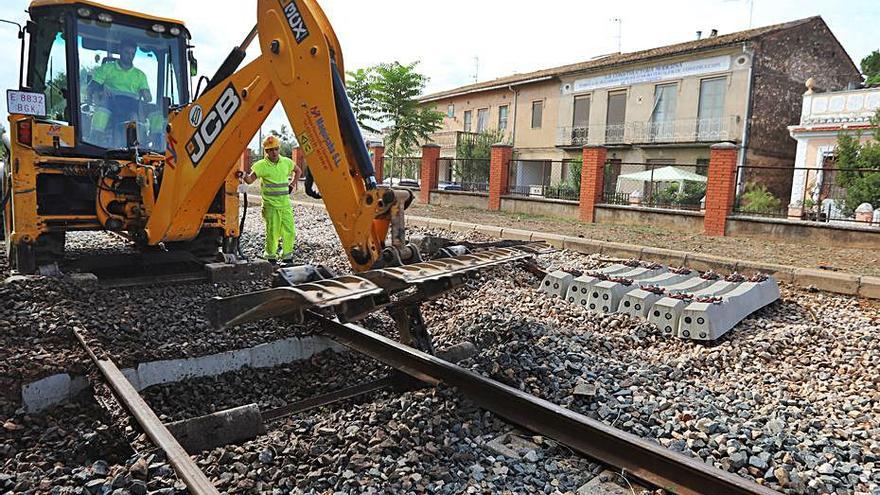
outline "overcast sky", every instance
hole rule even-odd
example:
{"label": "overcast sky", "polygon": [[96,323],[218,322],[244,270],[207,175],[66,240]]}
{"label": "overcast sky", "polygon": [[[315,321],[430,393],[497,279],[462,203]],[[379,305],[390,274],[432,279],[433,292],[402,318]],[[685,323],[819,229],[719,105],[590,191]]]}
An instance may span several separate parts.
{"label": "overcast sky", "polygon": [[[420,61],[420,70],[430,78],[427,93],[474,82],[524,72],[576,62],[621,49],[624,53],[694,39],[697,29],[707,33],[714,28],[722,34],[748,28],[751,2],[747,0],[620,0],[609,2],[574,0],[543,0],[539,2],[513,2],[505,0],[373,0],[365,3],[348,0],[322,0],[321,4],[339,36],[348,70],[394,61],[405,63]],[[240,41],[256,21],[256,1],[239,0],[105,0],[107,4],[183,20],[191,31],[201,74],[211,76],[231,48]],[[757,27],[821,14],[856,63],[880,45],[876,30],[880,23],[880,0],[753,0],[752,26]],[[13,27],[0,23],[0,36],[5,36],[7,49],[0,75],[3,88],[17,88],[18,43]],[[0,18],[23,22],[28,1],[4,0],[0,9]],[[287,120],[278,106],[263,129],[277,128]],[[255,43],[249,54],[254,57],[258,49]],[[2,112],[6,115],[6,99],[2,99]]]}

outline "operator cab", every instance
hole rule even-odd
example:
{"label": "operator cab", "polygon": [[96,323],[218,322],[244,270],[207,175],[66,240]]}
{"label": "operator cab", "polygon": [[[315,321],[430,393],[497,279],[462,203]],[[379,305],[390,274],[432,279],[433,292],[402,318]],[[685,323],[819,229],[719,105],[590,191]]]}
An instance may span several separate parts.
{"label": "operator cab", "polygon": [[126,127],[136,127],[138,149],[164,154],[166,148],[165,137],[169,108],[189,102],[189,78],[187,74],[187,53],[189,34],[182,22],[134,13],[85,1],[34,0],[29,9],[31,19],[26,28],[29,38],[24,90],[45,95],[45,118],[55,124],[74,127],[75,143],[60,143],[76,156],[107,156],[109,152],[127,147],[134,136]]}

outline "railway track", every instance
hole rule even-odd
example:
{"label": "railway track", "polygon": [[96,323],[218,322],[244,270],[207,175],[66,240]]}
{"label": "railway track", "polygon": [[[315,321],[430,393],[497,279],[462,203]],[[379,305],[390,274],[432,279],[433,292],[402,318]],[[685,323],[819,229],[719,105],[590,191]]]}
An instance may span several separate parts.
{"label": "railway track", "polygon": [[355,324],[343,323],[311,312],[310,317],[319,323],[329,337],[357,352],[362,353],[428,384],[450,386],[481,407],[538,434],[551,438],[585,455],[626,472],[652,486],[677,494],[691,494],[770,495],[778,492],[643,439],[493,380],[375,333]]}
{"label": "railway track", "polygon": [[[450,386],[479,406],[523,428],[555,440],[579,453],[611,466],[651,486],[678,494],[693,494],[770,495],[778,492],[666,448],[475,373],[437,357],[412,348],[352,323],[343,323],[308,310],[305,318],[317,322],[327,336],[353,350],[377,360],[429,386]],[[183,448],[111,360],[98,358],[80,333],[77,337],[119,400],[137,421],[156,447],[164,451],[170,463],[191,493],[198,495],[219,493]],[[264,413],[263,420],[269,422],[322,405],[391,387],[391,379],[307,400]]]}
{"label": "railway track", "polygon": [[[215,326],[222,327],[279,316],[316,323],[325,335],[350,349],[383,363],[399,372],[387,378],[355,386],[267,411],[259,411],[254,403],[193,420],[244,417],[252,431],[262,431],[264,424],[318,407],[402,384],[451,387],[477,405],[521,427],[556,441],[583,455],[613,467],[649,485],[677,494],[771,495],[778,492],[674,451],[473,372],[427,352],[383,336],[350,322],[380,308],[393,309],[401,300],[393,301],[388,294],[411,294],[412,288],[426,292],[422,296],[439,293],[461,284],[468,274],[482,268],[513,262],[525,263],[528,270],[540,270],[530,260],[535,247],[501,248],[481,253],[374,271],[291,287],[273,289],[213,300],[209,306],[209,318]],[[219,493],[167,427],[159,419],[111,360],[99,358],[77,331],[76,336],[118,399],[158,448],[164,451],[170,463],[191,493],[199,495]],[[228,437],[219,432],[223,444],[244,438],[230,428]]]}
{"label": "railway track", "polygon": [[111,360],[99,358],[91,348],[81,333],[74,329],[74,334],[81,345],[95,364],[98,369],[120,403],[135,419],[156,447],[163,451],[178,476],[192,494],[197,495],[219,495],[219,492],[174,437],[115,364]]}

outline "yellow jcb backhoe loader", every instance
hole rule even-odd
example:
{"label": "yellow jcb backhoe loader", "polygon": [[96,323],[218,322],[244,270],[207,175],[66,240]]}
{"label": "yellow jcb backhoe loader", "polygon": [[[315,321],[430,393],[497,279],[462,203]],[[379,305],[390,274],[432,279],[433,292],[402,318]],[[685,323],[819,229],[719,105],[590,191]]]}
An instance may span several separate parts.
{"label": "yellow jcb backhoe loader", "polygon": [[[413,194],[377,185],[373,168],[345,92],[343,56],[335,33],[315,0],[257,0],[258,22],[209,80],[204,76],[192,87],[196,66],[188,30],[181,21],[123,10],[84,0],[34,0],[28,10],[31,18],[22,29],[22,69],[19,89],[8,91],[11,158],[2,174],[3,220],[8,253],[13,269],[28,274],[62,254],[66,232],[76,230],[109,230],[125,235],[142,248],[187,249],[204,255],[233,254],[239,235],[237,162],[274,105],[281,101],[354,272],[374,271],[372,278],[346,277],[285,291],[216,304],[214,321],[226,325],[282,305],[285,312],[300,313],[311,307],[332,307],[351,318],[390,303],[389,293],[416,286],[426,295],[457,285],[469,271],[529,255],[519,250],[490,251],[464,261],[424,264],[417,249],[406,243],[403,212]],[[289,283],[316,281],[315,270],[293,270],[282,277]],[[414,298],[409,310],[397,313],[400,321],[418,324],[420,318]],[[259,34],[260,56],[242,67],[245,51]],[[413,263],[420,265],[397,273],[379,269]],[[446,249],[446,254],[462,254],[464,250]]]}

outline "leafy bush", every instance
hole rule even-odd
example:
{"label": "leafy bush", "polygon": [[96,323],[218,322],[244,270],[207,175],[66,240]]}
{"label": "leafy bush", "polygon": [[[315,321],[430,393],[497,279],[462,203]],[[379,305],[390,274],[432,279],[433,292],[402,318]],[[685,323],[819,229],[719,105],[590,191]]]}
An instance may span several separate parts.
{"label": "leafy bush", "polygon": [[579,187],[575,187],[570,183],[566,182],[555,186],[549,186],[544,189],[544,198],[559,199],[574,200],[578,199],[580,192]]}
{"label": "leafy bush", "polygon": [[782,201],[767,190],[765,185],[747,184],[745,192],[741,195],[741,211],[749,213],[766,214],[778,213],[782,207]]}
{"label": "leafy bush", "polygon": [[654,204],[663,205],[672,205],[676,203],[676,198],[678,191],[678,184],[672,184],[663,189],[656,190],[652,199]]}
{"label": "leafy bush", "polygon": [[463,182],[488,182],[490,165],[491,151],[493,145],[504,141],[504,131],[489,129],[475,136],[471,139],[462,139],[456,143],[456,158],[470,160],[461,162],[455,161],[453,175]]}
{"label": "leafy bush", "polygon": [[672,184],[661,190],[655,192],[653,199],[655,204],[664,205],[694,206],[699,205],[706,192],[706,183],[691,181],[686,181],[681,191],[679,191],[679,184]]}
{"label": "leafy bush", "polygon": [[581,183],[582,169],[583,163],[581,158],[568,162],[568,168],[569,176],[566,182],[577,191],[580,192]]}

